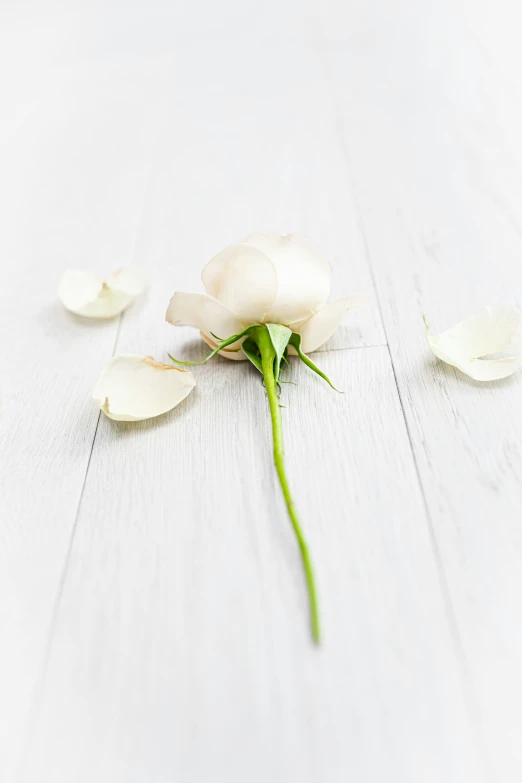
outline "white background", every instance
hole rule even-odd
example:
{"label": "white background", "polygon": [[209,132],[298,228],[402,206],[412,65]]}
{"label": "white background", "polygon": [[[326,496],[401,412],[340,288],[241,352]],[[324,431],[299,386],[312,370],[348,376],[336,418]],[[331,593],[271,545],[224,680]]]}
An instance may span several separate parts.
{"label": "white background", "polygon": [[[2,1],[0,29],[0,444],[0,778],[7,783],[468,783],[515,783],[522,775],[522,375],[481,386],[435,360],[425,345],[422,312],[438,332],[486,304],[522,302],[522,79],[518,3],[461,0],[332,0],[63,3]],[[256,230],[302,233],[320,246],[334,266],[333,296],[365,292],[369,305],[347,322],[316,359],[345,393],[338,396],[305,368],[294,365],[283,412],[289,474],[317,569],[324,633],[323,649],[311,646],[301,565],[273,472],[266,396],[253,367],[220,359],[196,369],[198,388],[181,406],[163,418],[129,426],[102,418],[89,397],[98,375],[111,354],[129,352],[197,359],[205,354],[194,333],[165,325],[164,312],[173,290],[201,290],[199,270],[217,251]],[[130,262],[145,266],[149,292],[116,321],[95,324],[70,315],[56,301],[58,279],[66,267],[93,268],[105,274]]]}

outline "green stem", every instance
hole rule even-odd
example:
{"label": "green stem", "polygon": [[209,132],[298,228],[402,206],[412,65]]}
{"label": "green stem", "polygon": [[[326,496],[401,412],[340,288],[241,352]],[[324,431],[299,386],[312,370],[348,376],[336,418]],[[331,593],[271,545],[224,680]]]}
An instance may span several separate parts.
{"label": "green stem", "polygon": [[319,644],[320,640],[319,614],[313,569],[307,544],[300,525],[296,510],[290,491],[284,467],[284,454],[281,417],[274,370],[274,363],[276,355],[268,330],[263,327],[255,332],[255,339],[260,349],[262,369],[269,403],[273,434],[274,458],[275,465],[291,523],[297,539],[301,554],[308,591],[312,637],[315,643]]}

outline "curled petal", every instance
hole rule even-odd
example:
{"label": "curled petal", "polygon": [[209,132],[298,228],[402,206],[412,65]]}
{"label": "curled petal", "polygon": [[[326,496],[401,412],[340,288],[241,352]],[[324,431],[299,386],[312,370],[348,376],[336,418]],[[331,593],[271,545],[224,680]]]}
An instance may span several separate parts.
{"label": "curled petal", "polygon": [[264,322],[271,309],[277,290],[277,275],[274,265],[264,253],[257,249],[244,244],[236,244],[225,249],[208,262],[202,273],[202,280],[207,294],[223,303],[245,326]]}
{"label": "curled petal", "polygon": [[117,270],[106,283],[112,291],[118,291],[134,298],[140,295],[145,288],[145,280],[142,267],[135,265],[131,265]]}
{"label": "curled petal", "polygon": [[166,313],[166,320],[173,325],[186,325],[195,327],[210,338],[213,334],[223,340],[243,331],[244,327],[240,320],[224,305],[216,299],[206,294],[176,292],[171,300]]}
{"label": "curled petal", "polygon": [[509,376],[522,365],[522,356],[510,356],[503,358],[486,358],[492,354],[521,352],[522,345],[521,313],[516,307],[509,306],[489,306],[439,335],[431,335],[426,321],[426,338],[429,346],[435,355],[444,362],[454,366],[477,381],[491,381]]}
{"label": "curled petal", "polygon": [[161,415],[178,405],[191,391],[195,385],[195,379],[191,372],[157,362],[152,357],[127,354],[113,357],[103,371],[94,389],[93,398],[109,418],[120,421],[137,421]]}
{"label": "curled petal", "polygon": [[73,270],[67,270],[62,276],[59,284],[58,293],[60,299],[65,307],[72,312],[79,314],[97,302],[103,290],[103,281],[95,274],[89,271]]}
{"label": "curled petal", "polygon": [[298,321],[308,318],[322,307],[329,296],[331,283],[331,266],[319,250],[309,241],[294,234],[282,235],[271,233],[256,233],[247,237],[242,244],[262,251],[273,262],[277,275],[277,293],[272,305],[270,315],[266,320],[277,324],[291,325]]}
{"label": "curled petal", "polygon": [[[243,361],[249,359],[240,348],[233,350],[227,349],[219,351],[219,355],[227,359],[238,361]],[[217,343],[215,342],[205,334],[203,332],[199,332],[202,338],[213,350],[217,347]],[[233,345],[238,345],[238,343],[234,343]],[[241,344],[243,341],[241,339]]]}
{"label": "curled petal", "polygon": [[300,326],[298,330],[302,337],[302,342],[301,347],[304,353],[310,353],[316,350],[328,340],[333,334],[341,323],[347,310],[360,306],[364,301],[363,296],[354,296],[341,299],[326,305],[314,315],[302,324]]}
{"label": "curled petal", "polygon": [[69,311],[82,316],[93,318],[110,318],[118,315],[132,303],[142,292],[145,286],[143,274],[139,267],[130,266],[116,272],[109,280],[104,282],[94,273],[81,270],[68,270],[63,274],[59,284],[58,295],[63,304]]}

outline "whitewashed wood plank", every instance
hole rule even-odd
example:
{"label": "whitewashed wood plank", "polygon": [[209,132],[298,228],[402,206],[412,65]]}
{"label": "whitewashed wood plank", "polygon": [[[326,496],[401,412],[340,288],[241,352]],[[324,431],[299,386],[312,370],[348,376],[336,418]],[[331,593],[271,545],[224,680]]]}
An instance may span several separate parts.
{"label": "whitewashed wood plank", "polygon": [[[67,267],[93,268],[107,273],[132,260],[146,184],[152,115],[143,116],[145,75],[108,66],[102,72],[73,68],[61,71],[42,62],[41,87],[24,121],[4,136],[0,159],[1,262],[0,311],[2,366],[0,385],[0,612],[3,634],[0,652],[0,776],[7,781],[14,780],[14,771],[28,721],[29,708],[41,671],[56,595],[82,489],[98,417],[87,394],[102,363],[112,355],[119,322],[95,323],[68,314],[57,300],[58,280]],[[13,68],[10,90],[15,94],[17,74]],[[150,104],[156,96],[149,90]]]}
{"label": "whitewashed wood plank", "polygon": [[[247,556],[242,567],[256,597],[256,613],[243,621],[250,606],[234,581],[226,582],[224,598],[232,604],[233,616],[244,624],[227,630],[228,638],[219,637],[213,610],[220,617],[216,601],[224,595],[214,594],[211,575],[205,572],[219,541],[217,529],[206,557],[199,562],[199,548],[207,531],[201,530],[197,541],[189,540],[192,531],[184,530],[184,548],[175,553],[182,570],[189,551],[195,554],[189,591],[184,570],[172,572],[169,547],[178,541],[169,530],[171,507],[162,506],[159,517],[144,514],[143,498],[130,515],[134,534],[128,537],[125,516],[115,499],[108,501],[98,488],[91,488],[87,499],[87,529],[72,550],[70,592],[66,591],[40,721],[50,714],[50,725],[42,730],[39,722],[28,767],[29,777],[90,773],[109,779],[171,779],[172,762],[205,774],[205,763],[224,766],[227,779],[237,770],[239,777],[251,777],[251,748],[261,759],[258,772],[291,779],[302,761],[291,760],[305,745],[310,766],[302,775],[345,780],[345,771],[354,771],[359,779],[419,780],[433,770],[434,779],[481,779],[473,766],[472,748],[418,494],[405,501],[412,521],[418,510],[420,533],[414,524],[411,529],[421,539],[400,555],[416,563],[397,587],[399,577],[388,562],[385,580],[377,580],[377,567],[385,558],[377,535],[368,541],[366,528],[358,529],[354,540],[341,538],[341,543],[358,544],[362,535],[361,550],[380,553],[374,570],[361,576],[353,559],[349,573],[361,581],[354,607],[337,633],[344,639],[335,655],[325,658],[318,674],[314,657],[302,659],[303,629],[295,609],[303,611],[300,572],[288,537],[278,565],[285,572],[282,579],[273,570],[267,603],[261,575],[251,575],[257,541],[240,539]],[[263,214],[267,229],[298,230],[314,239],[333,257],[339,282],[371,289],[343,165],[333,141],[329,100],[313,60],[298,50],[269,45],[262,49],[228,40],[225,46],[217,41],[204,55],[187,41],[179,54],[165,60],[163,73],[141,82],[146,89],[167,85],[177,104],[177,113],[168,115],[163,128],[170,132],[170,149],[161,138],[155,151],[149,198],[145,201],[145,231],[139,230],[135,257],[146,259],[150,273],[162,274],[145,310],[125,315],[120,345],[130,350],[164,351],[166,328],[156,318],[162,318],[164,295],[196,278],[196,271],[217,248],[260,226],[257,224]],[[391,479],[381,451],[378,487],[384,486],[385,504],[379,491],[364,520],[384,507],[395,519],[412,474],[386,354],[376,348],[386,381],[380,391],[394,412],[384,429],[389,441],[398,437],[399,486],[390,486]],[[62,707],[68,707],[70,695],[60,691],[68,682],[81,695],[74,707],[80,726],[99,719],[100,727],[86,725],[86,741],[73,731],[73,748],[79,745],[78,766],[87,758],[87,766],[78,773],[68,747],[63,758],[63,739],[69,735]],[[370,307],[371,322],[342,333],[334,347],[384,342],[376,308]],[[149,446],[141,455],[141,474],[147,474],[159,456],[171,455],[164,439],[159,447],[154,426],[139,425]],[[140,481],[123,440],[117,440],[127,457],[115,477],[121,493],[139,494]],[[184,487],[182,501],[197,520],[210,521],[215,504]],[[343,586],[342,547],[332,555],[330,539],[324,542],[333,588]],[[276,506],[269,518],[253,517],[270,562],[281,541],[263,542],[262,536],[275,517],[285,522]],[[431,611],[426,615],[436,623],[427,630],[421,617],[422,641],[411,637],[426,593]],[[230,536],[240,530],[245,537],[246,490],[242,489]],[[373,359],[366,362],[349,353],[354,378],[369,381]],[[286,569],[291,561],[296,581],[288,604],[278,607],[277,589],[287,590]],[[375,491],[373,453],[368,449],[360,470],[366,470],[365,495]],[[326,472],[314,491],[310,478],[298,487],[308,507],[325,485]],[[290,627],[297,638],[285,647],[270,637],[275,612],[278,628],[287,635]],[[171,761],[173,725],[188,742],[175,763]],[[345,680],[346,659],[351,661],[351,642],[359,643],[359,666]],[[219,748],[218,725],[244,752],[234,757],[229,745]],[[236,550],[219,552],[219,563],[234,575]],[[158,619],[169,623],[172,611],[171,590],[176,591],[178,627],[161,628]],[[136,571],[145,573],[146,594],[158,612],[142,603]],[[247,449],[266,443],[265,419],[255,419],[258,435]],[[241,656],[241,644],[246,636],[249,648],[264,635],[254,659]],[[356,410],[364,424],[350,463],[362,446],[366,412],[361,400]],[[110,460],[113,430],[104,433],[101,456]],[[206,426],[217,444],[217,423],[206,406]],[[389,643],[397,653],[391,664],[382,647],[375,654],[373,645]],[[202,675],[210,658],[211,674],[206,681],[217,684],[203,694]],[[421,576],[421,596],[405,596],[406,589]],[[277,738],[271,715],[279,711],[284,734]],[[114,42],[108,36],[100,57],[110,57]],[[378,606],[383,609],[380,621],[363,613]],[[86,50],[90,57],[100,41],[86,38]],[[257,490],[263,507],[274,488]],[[101,521],[117,519],[117,531],[100,527]],[[381,435],[378,415],[371,426],[372,439]],[[237,462],[241,457],[237,443],[228,445]],[[101,730],[114,725],[114,743]],[[103,556],[99,581],[94,556]],[[276,661],[264,663],[263,652],[276,654]],[[57,682],[60,696],[54,706],[52,685]],[[217,412],[228,413],[222,408],[231,393],[224,393]],[[214,659],[211,650],[215,636],[221,641]],[[347,482],[337,462],[337,484]],[[188,706],[185,714],[171,712],[180,703]],[[322,417],[317,420],[317,434],[325,434]],[[390,546],[395,567],[399,543]],[[280,687],[279,678],[288,675],[291,685]],[[251,215],[255,224],[244,230],[245,217]],[[265,758],[265,747],[276,747],[272,758]],[[179,641],[179,627],[192,644]],[[103,64],[95,70],[102,80],[106,72]],[[159,471],[165,480],[170,460]],[[128,716],[118,728],[121,708]],[[438,684],[443,681],[447,689],[441,698]],[[294,462],[303,456],[294,444]],[[94,582],[91,599],[83,591]],[[380,757],[375,755],[376,744],[385,748]],[[379,594],[369,595],[372,586],[379,584]],[[213,460],[219,460],[220,450],[215,444]],[[116,35],[116,44],[125,44],[125,37]],[[306,412],[316,415],[310,399]],[[50,764],[37,768],[44,755]],[[406,740],[415,735],[414,751]],[[151,624],[139,625],[145,613]],[[358,503],[354,484],[352,507]],[[265,473],[264,484],[272,480],[271,473]],[[203,653],[194,642],[203,639]],[[62,726],[61,748],[56,739]],[[351,613],[360,619],[356,629]],[[163,633],[169,637],[162,651]],[[102,512],[91,528],[91,518]],[[428,696],[419,704],[418,693]],[[370,673],[369,658],[376,662]],[[41,743],[50,738],[48,750]],[[152,757],[151,747],[160,746]]]}
{"label": "whitewashed wood plank", "polygon": [[479,385],[433,359],[425,344],[421,315],[424,311],[436,332],[489,303],[522,303],[521,183],[517,160],[521,151],[508,143],[516,136],[519,141],[522,125],[502,100],[503,86],[495,58],[503,54],[491,45],[486,59],[463,24],[455,25],[451,8],[441,5],[431,23],[411,37],[403,16],[396,17],[395,38],[383,26],[375,37],[371,51],[351,50],[333,52],[328,59],[340,111],[341,137],[355,185],[370,259],[376,277],[385,325],[415,454],[462,646],[463,657],[477,705],[477,722],[493,780],[519,781],[522,764],[519,736],[522,730],[522,636],[520,623],[522,584],[522,473],[521,376],[489,385]]}
{"label": "whitewashed wood plank", "polygon": [[[43,769],[50,779],[206,779],[344,780],[351,774],[361,780],[417,780],[427,764],[448,781],[480,776],[422,505],[386,349],[324,353],[325,366],[350,393],[339,398],[302,373],[300,389],[287,391],[295,428],[286,427],[291,476],[306,519],[321,580],[327,647],[318,653],[309,647],[301,569],[273,478],[264,394],[249,366],[219,362],[198,369],[199,388],[178,410],[161,420],[128,427],[101,421],[52,643],[50,660],[25,761],[25,778]],[[220,247],[259,227],[307,233],[333,256],[339,277],[368,281],[356,219],[334,135],[332,117],[314,56],[271,46],[270,68],[237,70],[238,47],[220,56],[211,79],[190,47],[177,54],[171,73],[190,73],[190,80],[173,81],[174,112],[165,119],[165,153],[151,179],[136,251],[154,279],[145,307],[124,316],[117,351],[204,356],[204,348],[183,330],[173,330],[161,321],[171,289],[196,286],[200,266]],[[346,264],[348,244],[354,248],[353,265]],[[317,399],[334,407],[326,416]],[[328,444],[317,458],[317,442]]]}
{"label": "whitewashed wood plank", "polygon": [[[318,576],[324,627],[324,649],[314,649],[310,642],[302,571],[272,469],[268,412],[260,378],[250,366],[218,360],[197,369],[198,389],[170,415],[133,426],[101,420],[56,625],[41,707],[26,762],[24,780],[59,781],[230,780],[273,781],[391,781],[446,780],[481,780],[417,479],[386,347],[321,354],[321,364],[346,392],[338,396],[308,371],[291,366],[299,387],[284,387],[284,422],[289,473],[313,553]],[[122,335],[122,348],[144,350],[151,339],[137,324]]]}
{"label": "whitewashed wood plank", "polygon": [[372,283],[342,160],[335,145],[335,133],[330,98],[325,91],[321,60],[310,50],[273,41],[262,45],[240,39],[225,47],[219,42],[180,46],[175,54],[162,61],[170,101],[157,143],[161,151],[159,165],[152,177],[138,248],[139,256],[152,277],[161,277],[166,301],[173,290],[202,290],[199,271],[216,252],[255,231],[295,232],[308,237],[321,248],[334,267],[332,298],[362,291],[367,297],[367,307],[351,314],[327,348],[379,345],[385,342]]}
{"label": "whitewashed wood plank", "polygon": [[[89,324],[64,314],[54,296],[61,271],[70,265],[108,270],[139,258],[154,279],[157,242],[163,249],[163,270],[178,256],[193,259],[192,273],[222,246],[257,228],[306,231],[312,213],[311,234],[329,253],[336,245],[333,215],[343,212],[342,192],[332,209],[323,192],[317,190],[305,216],[295,207],[296,197],[311,179],[315,185],[322,162],[319,150],[328,128],[316,120],[307,96],[311,87],[320,96],[317,58],[298,48],[287,66],[288,46],[263,44],[256,66],[238,73],[236,60],[253,55],[251,44],[227,45],[225,58],[221,44],[213,42],[212,59],[222,63],[211,80],[198,52],[186,41],[178,57],[132,58],[125,48],[125,35],[116,40],[112,58],[87,31],[83,38],[79,18],[46,16],[45,24],[27,36],[23,23],[4,34],[17,77],[9,83],[4,106],[17,105],[15,115],[2,114],[3,180],[0,196],[5,222],[1,242],[2,256],[8,259],[4,327],[17,333],[8,350],[8,359],[19,366],[3,385],[5,458],[3,506],[11,525],[2,530],[5,565],[2,582],[5,616],[12,635],[3,649],[2,772],[9,780],[19,753],[31,699],[37,704],[40,667],[45,665],[45,644],[97,418],[88,400],[95,378],[113,349],[117,324]],[[375,304],[335,338],[332,345],[382,343],[384,338]],[[372,302],[371,281],[365,264],[356,260],[338,295],[364,289]],[[356,252],[358,238],[353,223],[338,245],[338,260]],[[253,221],[252,198],[269,203],[262,227]],[[224,232],[224,180],[231,160],[236,160],[227,192],[229,225]],[[202,194],[205,175],[213,185],[202,200],[191,179],[194,167]],[[153,314],[160,319],[175,283],[159,283],[167,298]],[[147,244],[140,246],[139,225],[142,216],[149,228]],[[213,123],[204,135],[196,129],[206,127],[206,106],[212,107]],[[182,237],[184,210],[192,217],[191,229]],[[64,419],[75,437],[64,447]],[[200,245],[202,224],[209,225],[208,244]],[[335,179],[334,160],[329,160],[325,176]],[[21,412],[34,408],[39,427]],[[271,122],[254,120],[259,105]],[[244,141],[239,132],[248,107]],[[175,284],[184,284],[179,263]],[[31,356],[31,364],[18,362],[23,354]],[[265,184],[263,193],[256,196],[259,180]],[[233,130],[233,149],[225,147]],[[301,167],[311,158],[311,173]],[[23,492],[30,476],[31,493]],[[163,116],[174,105],[176,113]],[[266,68],[266,53],[273,63]]]}

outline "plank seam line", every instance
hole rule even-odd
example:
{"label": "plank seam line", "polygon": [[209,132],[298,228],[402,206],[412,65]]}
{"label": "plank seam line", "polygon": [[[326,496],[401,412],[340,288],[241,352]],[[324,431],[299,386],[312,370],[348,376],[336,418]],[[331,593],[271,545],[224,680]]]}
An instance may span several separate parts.
{"label": "plank seam line", "polygon": [[349,351],[364,350],[378,348],[386,347],[388,345],[385,342],[368,345],[360,345],[320,349],[312,353],[316,353],[314,354],[328,353],[345,351]]}
{"label": "plank seam line", "polygon": [[[43,653],[41,668],[33,690],[34,694],[30,708],[25,737],[22,747],[18,768],[17,779],[22,779],[25,763],[36,727],[42,692],[51,656],[52,642],[63,595],[69,564],[80,516],[81,507],[85,492],[90,467],[102,413],[100,409],[97,419],[88,459],[77,506],[73,523],[66,550],[53,605]],[[124,313],[120,314],[111,356],[114,357],[119,337]]]}
{"label": "plank seam line", "polygon": [[482,726],[472,677],[470,672],[457,617],[437,540],[434,524],[421,475],[413,440],[395,365],[389,341],[380,298],[359,202],[356,196],[354,186],[354,200],[368,264],[380,311],[383,328],[387,341],[386,345],[406,433],[409,442],[411,454],[427,522],[427,528],[434,559],[445,614],[453,645],[458,667],[461,675],[464,700],[470,721],[484,766],[484,771],[492,781],[489,760],[486,756]]}
{"label": "plank seam line", "polygon": [[395,364],[389,341],[376,279],[359,202],[356,196],[354,187],[354,201],[358,216],[358,223],[361,231],[367,259],[377,299],[384,331],[386,336],[388,353],[393,374],[398,398],[411,453],[427,523],[427,528],[435,563],[445,614],[453,644],[458,667],[462,678],[463,695],[471,725],[475,735],[475,740],[480,750],[486,771],[489,767],[489,762],[485,755],[480,717],[475,695],[474,685],[471,677],[457,617],[437,540],[434,524],[421,475],[410,427],[399,382]]}
{"label": "plank seam line", "polygon": [[336,134],[345,163],[358,225],[363,242],[366,259],[376,297],[399,402],[426,518],[428,534],[434,558],[436,571],[444,610],[462,683],[462,690],[465,706],[487,777],[492,780],[489,760],[484,750],[483,732],[472,678],[470,672],[457,617],[446,576],[431,514],[415,450],[390,344],[375,272],[373,265],[361,207],[352,173],[351,160],[347,147],[342,113],[336,97],[332,73],[327,50],[320,46],[318,52],[325,76],[330,88],[330,94],[333,105]]}
{"label": "plank seam line", "polygon": [[[70,560],[80,516],[81,508],[101,417],[101,409],[98,416],[82,486],[65,556],[51,613],[51,617],[45,642],[40,673],[37,677],[33,691],[34,695],[30,704],[25,737],[19,759],[17,779],[22,777],[25,763],[28,756],[31,743],[36,728],[42,693],[51,656],[52,643],[64,590]],[[143,198],[134,240],[134,247],[130,257],[134,258],[135,253],[144,213],[147,196],[151,181],[151,167],[149,167],[147,182],[144,189]],[[111,357],[115,356],[119,341],[125,313],[120,313],[118,324],[112,350]]]}

